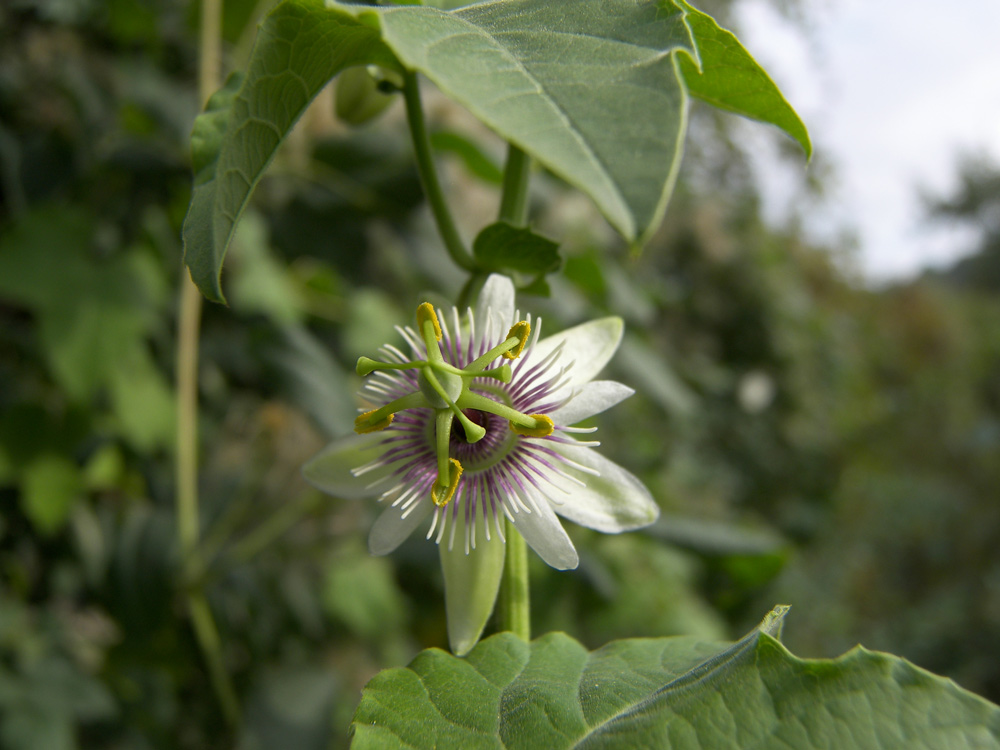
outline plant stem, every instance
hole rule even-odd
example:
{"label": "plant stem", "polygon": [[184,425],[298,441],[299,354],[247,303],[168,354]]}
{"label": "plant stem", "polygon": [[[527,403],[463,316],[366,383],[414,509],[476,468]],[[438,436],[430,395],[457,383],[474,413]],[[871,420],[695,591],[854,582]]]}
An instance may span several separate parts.
{"label": "plant stem", "polygon": [[509,519],[506,523],[506,540],[505,561],[497,604],[498,630],[509,631],[526,641],[530,639],[530,606],[527,547],[523,538]]}
{"label": "plant stem", "polygon": [[199,587],[188,592],[188,607],[199,645],[205,656],[213,689],[220,704],[227,723],[234,729],[239,725],[241,712],[238,700],[229,675],[221,656],[221,642],[206,595]]}
{"label": "plant stem", "polygon": [[458,266],[468,271],[476,271],[476,263],[463,243],[445,198],[437,176],[420,97],[419,84],[416,73],[408,72],[405,76],[403,91],[406,106],[407,118],[413,143],[420,178],[441,237],[450,256]]}
{"label": "plant stem", "polygon": [[518,227],[525,226],[527,222],[527,209],[528,187],[530,175],[531,159],[523,150],[509,142],[507,159],[505,164],[502,189],[503,189],[499,214],[499,219]]}
{"label": "plant stem", "polygon": [[[182,274],[178,314],[177,369],[176,518],[184,584],[187,591],[187,601],[195,636],[208,668],[212,685],[229,726],[236,728],[240,720],[240,710],[236,694],[224,665],[218,631],[202,587],[190,583],[190,571],[200,570],[198,487],[198,381],[199,335],[202,306],[202,296],[187,272]],[[218,84],[221,64],[221,0],[202,0],[199,73],[199,94],[201,102],[205,103]]]}
{"label": "plant stem", "polygon": [[[509,631],[525,640],[530,640],[530,605],[527,548],[525,541],[512,523],[506,520],[506,540],[505,561],[497,604],[498,622],[499,629]],[[515,226],[524,226],[527,221],[527,202],[531,160],[525,152],[509,142],[507,158],[505,165],[499,219]]]}

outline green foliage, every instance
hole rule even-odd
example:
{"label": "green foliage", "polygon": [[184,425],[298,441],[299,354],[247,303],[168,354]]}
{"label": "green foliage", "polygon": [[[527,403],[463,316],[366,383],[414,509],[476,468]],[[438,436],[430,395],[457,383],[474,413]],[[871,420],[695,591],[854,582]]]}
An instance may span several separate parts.
{"label": "green foliage", "polygon": [[209,298],[223,301],[219,278],[225,254],[250,195],[279,146],[307,106],[332,77],[347,67],[365,64],[399,67],[388,48],[381,42],[375,29],[346,13],[327,11],[323,3],[307,0],[286,0],[270,13],[261,28],[243,84],[231,99],[226,136],[220,145],[215,139],[224,113],[215,107],[224,106],[231,92],[209,104],[208,123],[196,126],[196,131],[205,133],[203,145],[219,145],[216,159],[199,149],[192,203],[184,228],[186,262],[196,283]]}
{"label": "green foliage", "polygon": [[731,646],[688,639],[617,640],[590,654],[569,636],[555,632],[526,643],[509,634],[497,635],[479,644],[464,660],[439,651],[424,651],[407,668],[383,671],[366,688],[354,720],[354,748],[539,748],[659,747],[666,748],[826,747],[851,748],[939,748],[978,744],[993,745],[1000,741],[1000,709],[898,658],[857,649],[835,660],[803,660],[795,658],[776,640],[787,608],[776,608],[758,628]]}
{"label": "green foliage", "polygon": [[510,272],[541,276],[556,270],[560,263],[557,243],[539,235],[526,228],[513,226],[505,222],[497,222],[486,227],[477,236],[473,245],[473,254],[482,269],[493,272]]}
{"label": "green foliage", "polygon": [[60,529],[65,523],[72,508],[82,491],[83,483],[79,470],[76,465],[63,456],[50,454],[40,456],[23,468],[21,501],[24,513],[40,533],[50,535]]}
{"label": "green foliage", "polygon": [[[686,127],[686,84],[692,82],[696,94],[717,106],[771,122],[788,130],[809,153],[808,136],[793,110],[732,34],[720,30],[708,16],[668,0],[640,5],[624,4],[613,15],[597,0],[546,2],[519,0],[473,5],[449,12],[422,6],[371,7],[320,3],[316,0],[285,0],[264,21],[243,85],[233,100],[217,160],[198,155],[195,189],[185,228],[186,261],[197,284],[210,299],[223,301],[219,275],[235,226],[266,166],[304,109],[326,83],[345,68],[362,65],[419,71],[493,130],[589,196],[627,241],[641,244],[658,226],[677,175]],[[226,95],[209,106],[198,147],[215,142]],[[707,44],[701,73],[689,66],[682,78],[675,66],[674,53],[699,54],[702,37]]]}

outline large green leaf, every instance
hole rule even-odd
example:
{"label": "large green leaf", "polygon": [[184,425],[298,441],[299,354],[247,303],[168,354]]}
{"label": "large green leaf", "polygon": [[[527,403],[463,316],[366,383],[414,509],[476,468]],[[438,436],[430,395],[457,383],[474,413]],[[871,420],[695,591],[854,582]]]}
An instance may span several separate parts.
{"label": "large green leaf", "polygon": [[[718,106],[779,125],[809,148],[804,129],[775,86],[731,34],[719,29],[711,18],[675,0],[491,0],[450,11],[424,6],[369,6],[307,0],[283,0],[264,22],[243,84],[227,108],[225,96],[215,101],[194,130],[199,146],[195,192],[184,230],[186,259],[196,283],[211,299],[222,300],[218,274],[235,225],[258,179],[303,109],[330,79],[346,67],[369,64],[424,73],[449,97],[465,106],[493,130],[591,197],[610,223],[630,242],[639,242],[659,224],[677,173],[686,125],[687,89]],[[228,125],[214,160],[210,152],[222,122]]]}
{"label": "large green leaf", "polygon": [[[327,9],[321,0],[283,0],[262,23],[243,83],[234,96],[228,91],[210,103],[207,112],[198,118],[194,131],[196,186],[184,225],[185,260],[197,285],[209,299],[224,301],[219,279],[222,264],[237,222],[253,190],[280,145],[307,106],[331,78],[346,67],[368,64],[399,68],[392,54],[380,40],[378,30],[348,13]],[[220,122],[228,123],[223,138],[218,137]],[[218,155],[212,159],[214,146]]]}
{"label": "large green leaf", "polygon": [[382,671],[365,689],[354,722],[353,748],[487,748],[530,749],[651,747],[668,749],[825,748],[918,748],[1000,747],[1000,708],[899,658],[858,648],[835,660],[804,660],[794,657],[776,640],[786,608],[776,608],[757,629],[735,644],[711,644],[688,638],[618,640],[592,653],[564,634],[548,634],[528,644],[506,632],[481,642],[464,660],[434,649],[421,653],[408,667]]}
{"label": "large green leaf", "polygon": [[678,165],[685,125],[686,95],[673,63],[673,51],[694,49],[683,11],[669,0],[650,2],[591,0],[494,0],[447,12],[425,7],[386,8],[380,13],[383,37],[406,67],[422,72],[450,97],[459,102],[502,137],[514,143],[589,196],[626,239],[638,240],[659,222]]}

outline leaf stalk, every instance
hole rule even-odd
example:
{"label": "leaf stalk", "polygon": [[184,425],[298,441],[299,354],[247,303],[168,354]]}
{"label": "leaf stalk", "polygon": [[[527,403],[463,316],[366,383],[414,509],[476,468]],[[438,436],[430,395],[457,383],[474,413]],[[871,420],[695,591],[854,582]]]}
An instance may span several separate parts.
{"label": "leaf stalk", "polygon": [[530,604],[527,547],[524,539],[514,526],[508,519],[506,525],[506,537],[505,560],[497,604],[497,626],[499,631],[509,631],[526,641],[531,639],[530,622]]}

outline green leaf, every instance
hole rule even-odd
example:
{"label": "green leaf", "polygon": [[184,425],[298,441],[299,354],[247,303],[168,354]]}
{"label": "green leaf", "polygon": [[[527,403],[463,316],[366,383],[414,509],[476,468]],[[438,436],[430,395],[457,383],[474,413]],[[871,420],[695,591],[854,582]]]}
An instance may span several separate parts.
{"label": "green leaf", "polygon": [[527,228],[513,226],[506,222],[497,222],[483,229],[474,241],[473,253],[481,268],[490,271],[502,271],[506,270],[537,275],[548,273],[558,269],[560,262],[556,242],[536,234]]}
{"label": "green leaf", "polygon": [[684,55],[678,55],[679,67],[691,95],[721,109],[777,126],[798,142],[809,159],[812,153],[812,145],[805,125],[774,83],[732,33],[718,26],[714,19],[690,6],[685,0],[676,0],[687,12],[686,20],[694,36],[700,63]]}
{"label": "green leaf", "polygon": [[405,628],[408,614],[406,602],[396,582],[392,563],[388,557],[372,556],[359,542],[340,545],[325,571],[322,601],[327,612],[342,622],[355,634],[362,638],[375,639],[390,637]]}
{"label": "green leaf", "polygon": [[289,273],[286,265],[277,259],[271,247],[267,224],[263,217],[251,211],[246,213],[235,234],[235,242],[239,249],[238,264],[234,263],[230,289],[233,308],[239,312],[249,314],[262,314],[278,325],[289,325],[300,322],[304,315],[304,302]]}
{"label": "green leaf", "polygon": [[40,533],[50,535],[60,530],[65,523],[74,505],[81,495],[84,488],[84,483],[79,468],[67,458],[54,454],[44,454],[24,468],[21,489],[21,505],[25,514]]}
{"label": "green leaf", "polygon": [[143,451],[151,451],[157,449],[172,450],[176,434],[176,402],[170,384],[157,367],[147,348],[137,346],[122,355],[117,367],[110,375],[109,386],[111,401],[121,434],[133,445]]}
{"label": "green leaf", "polygon": [[[199,138],[194,157],[196,171],[195,188],[184,228],[185,261],[196,284],[209,299],[224,302],[220,281],[221,266],[237,222],[253,190],[280,145],[307,106],[332,77],[348,66],[375,64],[395,70],[400,67],[388,48],[379,40],[378,31],[367,22],[365,9],[358,9],[359,17],[328,7],[320,0],[285,0],[270,13],[261,26],[245,78],[234,97],[223,93],[195,130]],[[216,137],[223,117],[228,121],[222,141]]]}
{"label": "green leaf", "polygon": [[[368,6],[306,0],[283,0],[264,22],[244,81],[236,95],[222,93],[196,128],[196,186],[184,230],[186,261],[197,284],[210,299],[223,300],[218,276],[236,224],[257,181],[304,108],[333,76],[348,67],[373,63],[398,73],[404,67],[425,74],[449,97],[466,107],[486,125],[592,198],[611,224],[630,242],[639,243],[658,226],[677,175],[687,119],[687,90],[718,106],[781,126],[809,148],[804,127],[773,84],[729,32],[719,29],[712,19],[678,0],[493,0],[448,11],[426,6]],[[218,137],[223,121],[227,126],[220,144]]]}
{"label": "green leaf", "polygon": [[36,314],[43,349],[55,378],[73,400],[82,401],[91,398],[101,387],[109,384],[136,348],[144,346],[144,334],[154,325],[156,310],[147,270],[138,252],[119,253],[106,260],[91,254],[90,242],[96,230],[90,217],[79,210],[53,206],[38,208],[27,213],[0,238],[0,300],[24,306]]}
{"label": "green leaf", "polygon": [[676,175],[686,122],[686,93],[670,53],[694,49],[682,10],[669,0],[642,3],[598,0],[500,0],[471,5],[448,13],[429,7],[386,7],[379,10],[383,38],[407,67],[425,74],[449,97],[462,104],[485,124],[589,196],[627,240],[640,240],[658,224]]}
{"label": "green leaf", "polygon": [[422,652],[407,668],[385,670],[368,683],[355,716],[353,748],[486,748],[529,749],[650,747],[679,750],[763,748],[893,748],[996,747],[1000,739],[1000,708],[899,658],[858,648],[834,660],[802,660],[791,655],[777,640],[787,607],[778,607],[747,637],[732,645],[699,642],[690,638],[619,640],[591,653],[570,637],[556,632],[526,643],[506,632],[482,641],[464,660],[434,649]]}

